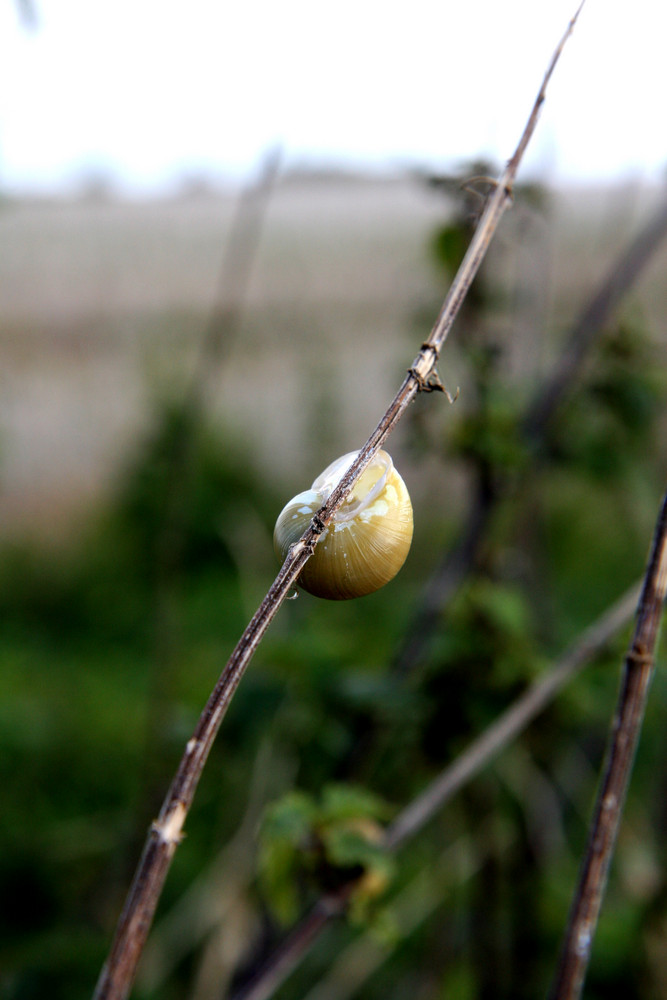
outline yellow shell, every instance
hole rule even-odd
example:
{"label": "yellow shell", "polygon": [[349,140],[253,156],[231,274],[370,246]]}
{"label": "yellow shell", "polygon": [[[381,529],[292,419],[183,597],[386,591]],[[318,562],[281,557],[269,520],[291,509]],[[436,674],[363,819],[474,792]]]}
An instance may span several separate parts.
{"label": "yellow shell", "polygon": [[[411,544],[413,529],[412,507],[405,483],[394,468],[391,457],[381,449],[375,455],[354,486],[352,491],[320,538],[298,581],[303,589],[316,596],[336,600],[348,599],[372,593],[391,580],[403,565]],[[278,518],[274,533],[274,547],[280,561],[284,560],[290,547],[301,537],[318,509],[322,506],[357,456],[358,451],[343,456],[331,464],[314,481],[311,488],[295,496],[285,507]]]}

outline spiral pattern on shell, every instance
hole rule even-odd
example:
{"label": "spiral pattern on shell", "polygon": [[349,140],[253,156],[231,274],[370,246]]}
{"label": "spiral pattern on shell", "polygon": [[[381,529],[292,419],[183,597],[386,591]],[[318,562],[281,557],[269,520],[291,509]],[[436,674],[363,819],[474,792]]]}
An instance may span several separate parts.
{"label": "spiral pattern on shell", "polygon": [[[299,586],[315,596],[336,600],[348,599],[372,593],[393,579],[404,563],[411,544],[413,529],[412,507],[405,483],[396,470],[388,453],[380,449],[374,456],[321,536],[298,581]],[[332,463],[315,479],[310,490],[303,491],[288,502],[278,518],[274,533],[274,547],[280,560],[284,560],[290,547],[302,536],[316,512],[324,503],[357,456],[358,451],[343,456]]]}

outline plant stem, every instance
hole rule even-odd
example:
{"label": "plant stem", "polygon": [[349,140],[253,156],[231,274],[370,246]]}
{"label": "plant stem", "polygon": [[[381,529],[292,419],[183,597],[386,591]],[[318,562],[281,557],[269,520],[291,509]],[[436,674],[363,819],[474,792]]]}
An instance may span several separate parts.
{"label": "plant stem", "polygon": [[[574,322],[564,351],[553,371],[539,388],[520,424],[521,437],[534,456],[526,474],[533,476],[542,451],[547,443],[549,423],[576,383],[576,376],[586,360],[596,337],[608,322],[623,297],[634,284],[667,235],[667,200],[647,222],[613,265]],[[394,660],[394,669],[399,673],[407,673],[419,665],[427,654],[443,608],[475,561],[485,541],[490,521],[497,508],[498,495],[504,492],[504,486],[493,495],[477,484],[466,523],[454,548],[448,551],[424,588],[422,600]],[[520,488],[521,481],[514,480],[512,490]]]}
{"label": "plant stem", "polygon": [[396,818],[387,831],[386,841],[389,849],[396,849],[421,829],[424,825],[451,797],[519,734],[553,699],[560,689],[594,657],[630,618],[637,601],[638,586],[634,586],[596,622],[588,628],[577,642],[555,665],[551,670],[538,680],[507,709],[476,739],[407,807]]}
{"label": "plant stem", "polygon": [[566,347],[557,366],[530,406],[523,425],[523,434],[534,446],[544,439],[547,426],[555,411],[576,381],[575,376],[582,364],[595,337],[624,296],[633,285],[667,234],[667,200],[658,208],[653,210],[648,221],[613,265],[593,297],[579,316],[570,333]]}
{"label": "plant stem", "polygon": [[[544,710],[560,690],[599,653],[631,618],[636,605],[640,588],[639,583],[631,588],[580,636],[547,673],[529,688],[425,788],[423,792],[401,811],[386,831],[385,844],[388,851],[395,852],[419,832],[456,793],[470,781]],[[282,944],[253,978],[236,992],[232,1000],[267,1000],[297,966],[330,920],[344,913],[351,886],[347,884],[342,893],[321,898],[293,929]]]}
{"label": "plant stem", "polygon": [[618,701],[613,720],[602,780],[598,794],[581,871],[567,925],[558,968],[550,996],[552,1000],[575,1000],[581,995],[600,909],[640,732],[653,668],[655,649],[667,586],[667,495],[665,493],[657,522],[643,588],[638,607],[635,631],[626,658]]}
{"label": "plant stem", "polygon": [[398,422],[417,393],[429,387],[441,349],[511,198],[515,178],[526,148],[535,129],[550,78],[583,4],[583,0],[553,55],[517,147],[489,199],[469,247],[429,337],[416,357],[395,397],[353,464],[314,518],[301,539],[293,545],[275,581],[244,632],[209,699],[186,749],[157,820],[152,825],[120,919],[110,953],[101,973],[93,1000],[124,1000],[128,995],[171,861],[182,835],[183,826],[205,763],[227,708],[242,676],[269,625],[292,588],[321,535],[363,471]]}

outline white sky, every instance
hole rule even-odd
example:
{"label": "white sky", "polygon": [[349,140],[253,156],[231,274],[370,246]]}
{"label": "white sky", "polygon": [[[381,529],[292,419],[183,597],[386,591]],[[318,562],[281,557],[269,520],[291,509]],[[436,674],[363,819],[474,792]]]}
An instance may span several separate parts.
{"label": "white sky", "polygon": [[[254,167],[269,147],[281,142],[286,161],[381,166],[417,163],[441,168],[484,153],[504,162],[513,150],[551,54],[576,6],[576,0],[317,0],[36,0],[39,25],[33,32],[20,23],[16,0],[0,0],[0,189],[52,189],[98,171],[135,191],[158,189],[185,173],[244,174]],[[664,57],[667,11],[657,0],[588,0],[554,78],[527,163],[550,177],[591,179],[660,176],[667,165],[667,61]]]}

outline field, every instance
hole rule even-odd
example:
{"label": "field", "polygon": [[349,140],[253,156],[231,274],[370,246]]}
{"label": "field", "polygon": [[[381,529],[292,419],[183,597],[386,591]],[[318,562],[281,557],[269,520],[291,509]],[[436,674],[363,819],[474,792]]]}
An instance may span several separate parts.
{"label": "field", "polygon": [[[212,754],[167,885],[135,995],[146,1000],[237,998],[294,921],[322,894],[354,885],[348,917],[334,924],[277,992],[280,998],[526,1000],[546,993],[569,906],[628,631],[613,634],[581,677],[421,829],[409,848],[388,859],[379,846],[382,826],[404,809],[641,575],[666,475],[667,241],[662,241],[620,303],[594,331],[543,428],[529,417],[581,314],[640,231],[662,211],[662,191],[628,185],[559,191],[521,187],[442,355],[438,371],[453,396],[420,394],[389,444],[410,491],[415,514],[414,542],[405,567],[389,587],[359,601],[325,602],[304,595],[282,608],[235,698]],[[391,179],[329,175],[285,177],[267,200],[258,247],[241,267],[254,217],[234,193],[206,190],[155,201],[121,201],[101,192],[75,201],[2,202],[0,212],[0,772],[4,805],[0,836],[0,898],[13,901],[0,915],[0,994],[4,1000],[78,1000],[91,995],[143,839],[203,705],[236,640],[276,573],[271,527],[282,505],[335,457],[363,443],[400,383],[437,314],[480,196],[444,191],[416,175]],[[667,996],[665,679],[658,670],[591,975],[589,999],[655,1000]]]}
{"label": "field", "polygon": [[[146,431],[157,400],[185,393],[200,339],[221,297],[235,297],[221,273],[236,196],[212,195],[144,203],[100,201],[5,204],[0,213],[0,354],[1,358],[0,433],[3,485],[0,507],[4,534],[46,526],[56,533],[110,487],[133,441]],[[332,453],[357,446],[376,422],[434,318],[446,286],[429,257],[429,239],[451,210],[446,200],[419,180],[328,179],[286,183],[274,193],[264,221],[261,244],[253,265],[240,328],[230,337],[211,377],[211,410],[236,441],[245,444],[271,482],[287,488],[319,467],[323,436]],[[555,347],[539,334],[547,327],[562,332],[657,200],[657,193],[629,185],[625,188],[559,192],[540,213],[519,204],[500,234],[493,264],[511,286],[514,302],[501,320],[511,332],[507,345],[520,369],[536,374],[547,365]],[[667,255],[663,249],[629,300],[663,344],[667,338],[667,290],[662,279]],[[465,331],[456,329],[442,366],[448,385],[457,388],[457,352],[465,348]]]}
{"label": "field", "polygon": [[[145,430],[155,396],[184,392],[198,341],[219,298],[220,272],[235,199],[215,197],[148,204],[60,204],[7,206],[2,214],[2,416],[5,488],[3,518],[42,519],[46,506],[55,506],[56,517],[85,503],[109,482],[133,436]],[[340,440],[358,441],[379,411],[397,367],[409,353],[410,312],[430,285],[424,262],[424,239],[440,208],[433,198],[407,186],[315,187],[277,193],[270,207],[261,248],[255,261],[241,330],[224,349],[224,358],[215,374],[214,407],[235,436],[247,442],[272,477],[296,460],[296,472],[304,471],[312,455],[306,443],[314,419],[312,382],[339,403]],[[359,392],[361,371],[372,360],[374,370],[363,393]],[[341,348],[355,345],[354,360]]]}

